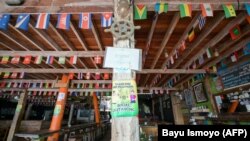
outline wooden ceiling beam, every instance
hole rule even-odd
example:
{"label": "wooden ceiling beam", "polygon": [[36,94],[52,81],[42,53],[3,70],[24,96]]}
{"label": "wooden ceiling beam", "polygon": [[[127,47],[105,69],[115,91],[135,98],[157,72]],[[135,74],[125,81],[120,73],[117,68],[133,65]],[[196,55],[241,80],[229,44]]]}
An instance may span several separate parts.
{"label": "wooden ceiling beam", "polygon": [[97,44],[100,51],[103,51],[104,48],[101,42],[100,37],[100,36],[97,30],[97,26],[94,21],[95,20],[91,19],[92,21],[92,28],[91,28],[95,38]]}
{"label": "wooden ceiling beam", "polygon": [[[241,13],[233,20],[228,24],[213,38],[204,46],[203,47],[202,49],[191,58],[189,58],[189,60],[186,64],[182,66],[182,68],[186,68],[190,66],[201,54],[204,54],[209,47],[213,47],[214,46],[227,35],[228,35],[228,32],[234,25],[239,24],[245,20],[246,14],[246,13],[241,12],[243,13]],[[180,66],[181,61],[180,61],[176,63],[172,68],[177,68],[179,64]],[[188,53],[189,55],[192,50],[192,47],[191,49]],[[170,78],[171,79],[175,77],[177,76],[175,75]],[[163,78],[162,80],[159,84],[164,82]],[[199,39],[196,39],[197,42],[199,42]],[[184,56],[182,57],[187,57],[188,55]],[[186,58],[182,58],[181,60],[185,59]],[[211,28],[213,27],[213,23],[211,26],[212,26]],[[205,33],[205,32],[206,31],[202,32]],[[215,21],[217,24],[216,20]],[[196,44],[191,44],[194,45]],[[205,35],[204,33],[203,35]],[[200,35],[199,37],[201,37]],[[219,18],[220,20],[220,17]]]}
{"label": "wooden ceiling beam", "polygon": [[[188,35],[188,33],[191,29],[193,27],[197,25],[198,24],[197,21],[200,14],[200,12],[198,12],[189,24],[186,29],[183,33],[181,37],[180,36],[179,40],[175,45],[171,51],[168,55],[169,57],[167,58],[166,59],[162,65],[161,68],[164,69],[168,61],[170,61],[170,55],[171,56],[173,56],[175,52],[175,50],[179,48],[182,42],[182,41],[186,39]],[[152,80],[150,84],[150,86],[152,86],[154,81],[155,81],[156,78],[157,80],[157,76],[155,76]],[[166,76],[163,78],[161,79],[166,79],[167,76]]]}
{"label": "wooden ceiling beam", "polygon": [[[88,46],[83,36],[80,32],[75,26],[74,23],[71,22],[70,25],[70,27],[76,36],[78,40],[82,46],[85,51],[89,51]],[[91,59],[91,61],[95,67],[95,68],[99,68],[98,67],[94,62],[93,58],[89,58]],[[80,60],[81,65],[82,65],[86,68],[88,68],[84,63]]]}
{"label": "wooden ceiling beam", "polygon": [[[34,2],[29,5],[23,6],[12,6],[0,5],[0,13],[10,13],[14,14],[25,13],[44,13],[48,12],[57,14],[58,13],[72,13],[91,12],[98,13],[109,12],[113,12],[113,1],[109,1],[105,2],[101,1],[92,1],[72,2],[70,3],[65,1],[64,3],[60,1],[60,5],[49,4],[41,6],[37,5],[36,6]],[[179,5],[183,3],[187,3],[192,4],[192,9],[195,11],[201,10],[200,8],[200,4],[202,3],[206,3],[209,1],[205,0],[201,0],[197,1],[191,0],[163,0],[160,2],[165,2],[169,4],[168,12],[169,11],[179,11]],[[238,6],[238,2],[234,0],[220,0],[218,3],[218,0],[210,0],[209,3],[213,4],[213,9],[216,10],[223,10],[221,4],[226,4],[230,3]],[[147,6],[148,7],[148,11],[154,11],[154,9],[155,1],[149,0],[135,0],[135,4],[143,4]],[[239,2],[240,6],[239,4],[240,9],[244,9],[244,3],[249,3],[249,0],[242,0],[240,1]]]}
{"label": "wooden ceiling beam", "polygon": [[[99,72],[102,73],[112,73],[112,69],[50,69],[32,68],[0,68],[0,72],[18,72],[35,73],[71,73],[88,73],[86,72],[95,73]],[[143,74],[153,73],[160,74],[173,74],[177,73],[184,74],[194,74],[199,73],[197,74],[203,73],[207,73],[205,69],[170,69],[166,70],[158,69],[144,69],[141,71],[136,73]]]}
{"label": "wooden ceiling beam", "polygon": [[[164,53],[165,46],[167,45],[168,41],[170,38],[180,18],[180,16],[179,12],[176,12],[169,26],[169,27],[166,32],[163,39],[162,40],[160,47],[157,53],[155,58],[154,58],[153,62],[150,67],[150,69],[156,68],[155,67],[159,59],[162,54],[163,53]],[[149,80],[150,75],[147,75],[142,86],[146,86],[144,85],[147,84],[148,78]]]}
{"label": "wooden ceiling beam", "polygon": [[[248,37],[246,38],[237,44],[232,47],[228,48],[229,46],[228,47],[225,43],[225,47],[222,47],[225,49],[221,52],[225,52],[223,54],[221,53],[222,54],[218,57],[217,57],[212,61],[210,61],[210,62],[203,66],[203,68],[208,68],[216,64],[222,60],[225,56],[229,56],[230,55],[234,52],[241,49],[242,48],[249,42],[250,38],[250,37]],[[176,83],[175,87],[177,87],[181,85],[182,83],[186,83],[185,82],[193,77],[193,75],[189,75],[191,76],[185,77],[185,78],[180,80],[180,81]],[[248,31],[250,31],[250,26],[246,27],[248,28]]]}
{"label": "wooden ceiling beam", "polygon": [[12,35],[6,32],[4,32],[0,30],[0,34],[1,34],[17,45],[23,49],[23,50],[28,51],[29,49],[20,43],[16,41],[17,40],[13,38]]}
{"label": "wooden ceiling beam", "polygon": [[10,24],[9,23],[9,27],[17,33],[26,40],[34,46],[39,50],[45,50],[45,49],[42,44],[37,43],[39,42],[34,42],[34,40],[29,36],[23,33],[22,31]]}

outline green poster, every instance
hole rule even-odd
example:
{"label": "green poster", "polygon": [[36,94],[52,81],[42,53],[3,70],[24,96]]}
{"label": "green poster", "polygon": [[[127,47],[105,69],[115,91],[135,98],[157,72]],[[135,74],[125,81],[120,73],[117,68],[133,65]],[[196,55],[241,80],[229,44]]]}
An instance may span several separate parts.
{"label": "green poster", "polygon": [[121,80],[119,81],[113,81],[112,94],[111,113],[111,114],[113,118],[118,117],[130,117],[137,116],[138,114],[138,100],[136,82],[133,80]]}

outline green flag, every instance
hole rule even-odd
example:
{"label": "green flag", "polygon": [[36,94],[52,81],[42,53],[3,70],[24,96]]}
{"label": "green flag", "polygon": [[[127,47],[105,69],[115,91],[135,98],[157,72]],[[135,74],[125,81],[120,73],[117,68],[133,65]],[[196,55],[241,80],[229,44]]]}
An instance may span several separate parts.
{"label": "green flag", "polygon": [[147,19],[147,7],[144,5],[135,5],[134,8],[134,19],[138,20],[139,18],[139,20],[143,19]]}

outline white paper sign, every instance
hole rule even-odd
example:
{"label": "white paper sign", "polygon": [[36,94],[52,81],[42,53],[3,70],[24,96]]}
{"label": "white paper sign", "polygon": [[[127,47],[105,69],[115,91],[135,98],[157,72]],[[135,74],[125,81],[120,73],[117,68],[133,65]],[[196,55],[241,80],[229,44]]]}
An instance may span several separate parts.
{"label": "white paper sign", "polygon": [[60,101],[64,99],[65,97],[65,93],[59,93],[58,98],[57,100]]}
{"label": "white paper sign", "polygon": [[107,47],[104,61],[104,68],[122,68],[136,70],[140,71],[141,69],[142,53],[141,49],[137,49],[123,48],[111,47]]}

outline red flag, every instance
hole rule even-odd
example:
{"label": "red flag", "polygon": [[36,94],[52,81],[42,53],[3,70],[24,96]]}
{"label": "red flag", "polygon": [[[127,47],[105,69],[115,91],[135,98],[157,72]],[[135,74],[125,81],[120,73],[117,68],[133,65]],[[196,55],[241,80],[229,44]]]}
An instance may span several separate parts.
{"label": "red flag", "polygon": [[97,82],[95,85],[96,90],[97,89],[99,89],[99,84]]}
{"label": "red flag", "polygon": [[101,61],[101,56],[96,56],[94,59],[95,63],[97,64],[101,64],[102,60]]}
{"label": "red flag", "polygon": [[69,73],[69,79],[73,79],[74,77],[74,73]]}
{"label": "red flag", "polygon": [[20,60],[20,56],[16,56],[12,58],[11,61],[12,64],[18,64]]}
{"label": "red flag", "polygon": [[229,30],[232,40],[234,40],[240,37],[241,35],[241,33],[239,25],[238,25],[234,26],[234,27],[230,29],[230,32]]}
{"label": "red flag", "polygon": [[95,74],[95,79],[98,80],[100,79],[100,73],[98,72],[96,73]]}
{"label": "red flag", "polygon": [[109,74],[108,73],[104,73],[104,79],[107,80],[109,79]]}
{"label": "red flag", "polygon": [[86,29],[90,29],[92,24],[91,19],[91,13],[81,13],[80,15],[79,24],[79,28]]}
{"label": "red flag", "polygon": [[32,56],[25,56],[23,63],[24,64],[30,64]]}

